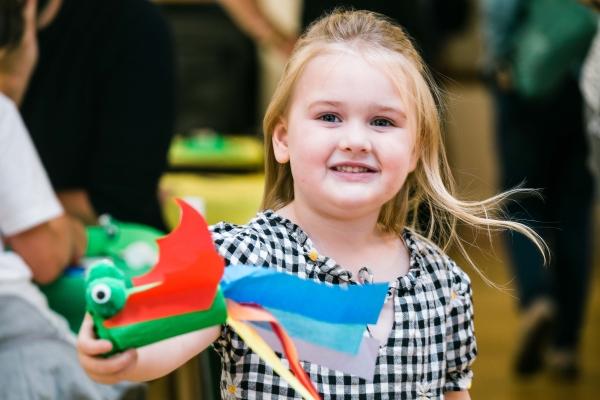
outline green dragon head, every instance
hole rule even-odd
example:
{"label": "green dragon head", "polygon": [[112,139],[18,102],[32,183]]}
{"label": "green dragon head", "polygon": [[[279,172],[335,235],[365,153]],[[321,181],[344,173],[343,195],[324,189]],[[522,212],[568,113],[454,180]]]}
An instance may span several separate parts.
{"label": "green dragon head", "polygon": [[104,318],[110,318],[119,312],[124,306],[127,299],[128,289],[132,287],[131,280],[127,278],[123,272],[108,261],[102,261],[90,267],[86,279],[86,297],[87,311],[94,315],[98,315]]}

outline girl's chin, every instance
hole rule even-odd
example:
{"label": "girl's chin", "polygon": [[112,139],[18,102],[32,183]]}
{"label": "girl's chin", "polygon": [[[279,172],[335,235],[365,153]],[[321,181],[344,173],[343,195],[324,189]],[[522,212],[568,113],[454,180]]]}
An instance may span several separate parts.
{"label": "girl's chin", "polygon": [[339,197],[339,196],[329,199],[322,199],[322,204],[327,204],[331,207],[346,215],[358,214],[362,214],[379,211],[385,202],[381,202],[368,196],[364,194],[359,195]]}

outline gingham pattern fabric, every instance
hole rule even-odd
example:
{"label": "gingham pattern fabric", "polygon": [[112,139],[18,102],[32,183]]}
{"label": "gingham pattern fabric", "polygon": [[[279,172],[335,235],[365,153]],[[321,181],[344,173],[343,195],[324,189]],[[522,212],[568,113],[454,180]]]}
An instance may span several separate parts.
{"label": "gingham pattern fabric", "polygon": [[[476,354],[470,281],[466,274],[434,245],[411,231],[405,230],[403,238],[410,252],[410,271],[389,284],[388,301],[394,301],[394,325],[387,342],[380,346],[374,378],[372,382],[307,362],[301,362],[323,399],[442,399],[445,391],[468,389],[472,378],[471,366]],[[311,241],[301,229],[290,221],[269,210],[260,213],[245,226],[222,223],[212,226],[213,238],[218,249],[228,264],[242,264],[262,266],[294,274],[302,278],[335,284],[344,283],[356,283],[351,274],[330,258],[316,254]],[[223,362],[221,389],[223,399],[300,399],[299,395],[281,379],[230,329],[223,327],[221,335],[214,345]],[[314,302],[317,308],[319,299],[306,299]]]}

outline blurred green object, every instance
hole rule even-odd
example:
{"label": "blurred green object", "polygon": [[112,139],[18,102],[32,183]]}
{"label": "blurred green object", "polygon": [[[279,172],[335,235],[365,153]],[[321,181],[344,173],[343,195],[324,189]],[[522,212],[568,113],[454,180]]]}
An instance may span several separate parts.
{"label": "blurred green object", "polygon": [[45,294],[50,308],[64,317],[67,321],[71,330],[75,333],[78,332],[85,310],[85,301],[84,296],[85,292],[84,271],[83,267],[69,267],[65,274],[50,284],[40,286],[41,291]]}
{"label": "blurred green object", "polygon": [[518,93],[525,97],[535,99],[542,99],[552,94],[561,84],[569,73],[580,67],[588,50],[597,28],[597,19],[592,11],[575,0],[528,0],[525,5],[526,10],[522,27],[515,37],[515,52],[512,57],[512,70],[513,84]]}
{"label": "blurred green object", "polygon": [[199,130],[189,136],[176,136],[171,144],[168,156],[170,167],[180,169],[239,170],[256,170],[262,168],[263,160],[263,146],[261,140],[255,137],[238,135],[231,135],[225,136],[209,130]]}
{"label": "blurred green object", "polygon": [[129,278],[145,273],[156,263],[158,255],[156,240],[165,234],[153,228],[143,225],[116,221],[106,214],[99,218],[99,225],[86,227],[86,232],[88,239],[88,247],[81,265],[69,267],[62,276],[51,284],[40,286],[41,291],[47,296],[49,307],[66,318],[72,331],[77,333],[86,309],[85,294],[85,272],[88,265],[100,258],[109,259],[116,266]]}
{"label": "blurred green object", "polygon": [[136,276],[149,270],[157,262],[158,248],[155,240],[164,235],[164,233],[154,228],[139,224],[119,222],[106,215],[102,215],[99,219],[99,225],[86,227],[88,246],[85,253],[86,258],[108,258],[128,276]]}

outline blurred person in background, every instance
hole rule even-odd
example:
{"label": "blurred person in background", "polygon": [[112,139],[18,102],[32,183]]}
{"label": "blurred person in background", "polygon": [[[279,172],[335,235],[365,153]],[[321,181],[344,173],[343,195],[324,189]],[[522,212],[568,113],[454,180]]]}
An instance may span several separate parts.
{"label": "blurred person in background", "polygon": [[[0,399],[36,399],[40,398],[63,399],[83,398],[88,399],[100,399],[144,398],[143,386],[127,384],[115,386],[101,385],[90,380],[83,372],[76,355],[74,337],[64,320],[49,309],[45,298],[34,283],[47,283],[56,279],[67,265],[78,260],[86,249],[86,235],[81,222],[65,213],[53,190],[36,151],[14,103],[0,90],[0,364]],[[5,61],[24,48],[22,43],[34,40],[34,31],[28,28],[35,23],[36,1],[30,1],[25,4],[16,0],[2,0],[0,11],[0,60]],[[37,54],[30,52],[28,59],[33,62]],[[29,69],[24,66],[20,73],[27,74]]]}
{"label": "blurred person in background", "polygon": [[[37,25],[30,28],[38,31],[9,57],[0,60],[0,82],[3,91],[19,105],[24,120],[59,198],[67,212],[78,217],[87,224],[96,224],[98,214],[108,213],[120,220],[145,224],[165,230],[158,198],[158,181],[166,166],[166,156],[173,132],[174,118],[174,74],[171,38],[167,25],[155,5],[146,0],[38,0]],[[28,4],[31,0],[22,0],[16,4]]]}
{"label": "blurred person in background", "polygon": [[[595,179],[596,199],[600,194],[600,30],[598,30],[591,46],[582,70],[580,85],[584,101],[584,112],[587,132],[590,145],[590,164],[594,172],[596,180]],[[589,0],[585,2],[597,12],[596,16],[600,19],[600,0]]]}
{"label": "blurred person in background", "polygon": [[[314,21],[324,14],[339,7],[373,11],[385,15],[401,25],[415,41],[420,52],[427,63],[432,66],[436,64],[439,51],[446,38],[464,27],[469,10],[469,2],[465,0],[457,0],[450,2],[443,0],[416,0],[406,1],[370,0],[303,0],[302,5],[300,31],[302,32]],[[271,21],[260,5],[259,0],[218,0],[236,23],[252,38],[259,44],[276,48],[284,55],[289,55],[297,38],[283,32],[275,21]]]}
{"label": "blurred person in background", "polygon": [[[539,97],[526,96],[516,84],[515,66],[528,54],[516,48],[524,42],[518,36],[526,28],[528,7],[532,5],[528,0],[483,0],[483,8],[488,55],[487,70],[495,102],[496,122],[495,127],[498,145],[503,190],[520,184],[539,189],[541,196],[524,198],[507,206],[510,218],[525,222],[535,229],[549,245],[551,252],[550,264],[546,266],[534,247],[519,235],[513,235],[507,243],[515,273],[522,320],[522,332],[514,363],[514,370],[518,376],[530,376],[547,367],[561,378],[574,379],[579,375],[578,356],[580,337],[588,296],[588,286],[591,264],[591,234],[593,181],[586,162],[588,151],[582,117],[582,99],[575,72],[561,74],[552,90]],[[553,61],[544,66],[549,74],[563,59],[556,56]],[[561,21],[553,19],[552,23],[558,26]]]}

